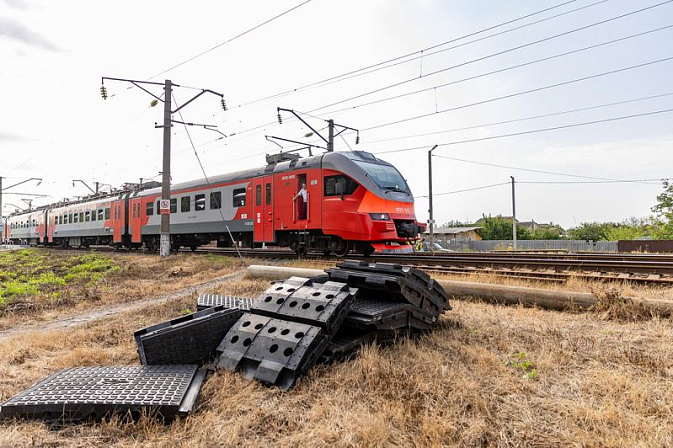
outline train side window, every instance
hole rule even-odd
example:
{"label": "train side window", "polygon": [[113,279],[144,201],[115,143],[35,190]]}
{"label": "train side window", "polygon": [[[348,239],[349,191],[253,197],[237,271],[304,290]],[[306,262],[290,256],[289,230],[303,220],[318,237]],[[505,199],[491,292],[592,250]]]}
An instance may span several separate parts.
{"label": "train side window", "polygon": [[84,212],[84,217],[85,217],[84,221],[87,222],[91,221],[90,220],[90,213],[91,212],[88,211]]}
{"label": "train side window", "polygon": [[97,213],[98,213],[98,220],[100,221],[104,219],[104,211],[103,209],[99,209]]}
{"label": "train side window", "polygon": [[345,196],[354,194],[359,184],[349,177],[344,175],[336,175],[332,176],[326,176],[324,179],[324,197],[335,196],[340,196],[342,192]]}
{"label": "train side window", "polygon": [[271,185],[272,184],[268,183],[266,185],[266,205],[271,205],[272,199],[272,195],[271,197],[272,192],[271,189]]}
{"label": "train side window", "polygon": [[221,207],[221,192],[217,191],[219,192],[211,192],[210,195],[210,209],[220,209]]}
{"label": "train side window", "polygon": [[234,207],[238,207],[245,206],[246,200],[246,189],[244,188],[240,188],[238,189],[234,189],[232,193],[233,197],[233,205]]}
{"label": "train side window", "polygon": [[261,206],[262,199],[261,196],[262,196],[261,189],[261,185],[256,185],[256,194],[255,192],[256,197],[255,202],[256,200],[256,206]]}
{"label": "train side window", "polygon": [[190,197],[188,196],[185,196],[181,197],[181,204],[180,211],[183,212],[190,212],[191,210],[191,206]]}
{"label": "train side window", "polygon": [[84,212],[80,212],[79,220],[80,222],[84,222]]}
{"label": "train side window", "polygon": [[106,220],[110,219],[110,208],[105,208],[105,218]]}
{"label": "train side window", "polygon": [[96,221],[97,216],[96,214],[96,210],[92,210],[94,211],[91,211],[91,221]]}
{"label": "train side window", "polygon": [[74,213],[73,215],[74,221],[73,219],[73,223],[78,223],[79,221],[79,215],[78,213]]}
{"label": "train side window", "polygon": [[170,213],[172,214],[177,213],[177,198],[171,198],[170,201]]}
{"label": "train side window", "polygon": [[156,203],[156,209],[158,214],[161,214],[160,209],[160,200],[157,200]]}
{"label": "train side window", "polygon": [[201,211],[205,210],[206,207],[205,196],[204,194],[199,194],[195,195],[195,211]]}
{"label": "train side window", "polygon": [[154,212],[153,207],[153,202],[147,202],[146,205],[146,215],[148,216],[152,216]]}

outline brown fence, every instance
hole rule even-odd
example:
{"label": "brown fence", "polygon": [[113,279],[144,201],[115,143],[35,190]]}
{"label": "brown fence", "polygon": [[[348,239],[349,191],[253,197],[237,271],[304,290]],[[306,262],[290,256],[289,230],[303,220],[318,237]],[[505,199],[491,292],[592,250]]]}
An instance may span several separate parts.
{"label": "brown fence", "polygon": [[673,240],[620,240],[618,243],[618,252],[637,252],[660,253],[673,253]]}

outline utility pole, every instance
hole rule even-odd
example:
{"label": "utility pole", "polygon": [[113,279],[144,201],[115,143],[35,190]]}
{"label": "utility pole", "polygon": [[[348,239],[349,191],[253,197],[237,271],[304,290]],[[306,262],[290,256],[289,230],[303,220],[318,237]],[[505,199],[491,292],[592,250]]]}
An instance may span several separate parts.
{"label": "utility pole", "polygon": [[434,251],[433,242],[434,244],[434,228],[433,205],[433,201],[432,178],[432,153],[438,146],[436,143],[428,152],[428,165],[429,193],[429,218],[428,222],[430,231],[430,247],[431,251]]}
{"label": "utility pole", "polygon": [[[291,109],[287,109],[278,107],[277,110],[278,114],[277,116],[279,124],[282,124],[282,119],[281,112],[290,112],[299,120],[307,126],[311,131],[325,142],[326,146],[322,147],[314,145],[307,145],[309,146],[324,149],[328,152],[334,151],[334,138],[338,136],[347,130],[356,132],[356,137],[355,144],[358,145],[360,141],[359,134],[359,130],[335,123],[333,119],[325,120],[328,124],[328,137],[326,138],[318,131],[316,130],[300,116],[298,113]],[[301,143],[296,141],[275,137],[271,138],[296,143]],[[337,126],[342,129],[335,134],[335,127]]]}
{"label": "utility pole", "polygon": [[511,176],[512,193],[513,227],[513,250],[516,251],[517,249],[517,235],[516,216],[515,193],[515,180],[514,176]]}
{"label": "utility pole", "polygon": [[327,151],[331,153],[334,149],[334,123],[333,119],[329,119],[328,121],[327,119],[328,125],[328,134]]}
{"label": "utility pole", "polygon": [[[160,255],[163,258],[167,258],[170,254],[170,181],[171,177],[170,172],[170,156],[171,140],[172,114],[176,113],[200,96],[206,93],[210,93],[220,97],[222,109],[227,110],[223,95],[217,92],[207,89],[203,89],[182,105],[172,111],[172,93],[173,87],[181,87],[167,79],[163,84],[155,82],[116,78],[102,77],[102,84],[106,80],[129,82],[154,97],[156,101],[151,102],[152,106],[156,105],[158,100],[164,102],[164,116],[163,125],[155,125],[155,128],[163,128],[162,175],[162,193],[159,212],[161,216]],[[163,85],[164,93],[163,99],[141,86],[141,84],[150,85]],[[107,100],[107,91],[103,84],[100,89],[102,98]],[[198,125],[207,128],[213,128],[216,126],[206,125]],[[179,122],[186,125],[195,125],[192,123],[187,123]]]}
{"label": "utility pole", "polygon": [[[162,204],[165,205],[167,200],[170,207],[170,159],[171,137],[171,109],[172,85],[170,80],[165,80],[164,91],[164,111],[163,134],[163,153],[162,176]],[[161,217],[160,254],[162,258],[168,257],[170,253],[170,208],[167,210],[162,205]]]}

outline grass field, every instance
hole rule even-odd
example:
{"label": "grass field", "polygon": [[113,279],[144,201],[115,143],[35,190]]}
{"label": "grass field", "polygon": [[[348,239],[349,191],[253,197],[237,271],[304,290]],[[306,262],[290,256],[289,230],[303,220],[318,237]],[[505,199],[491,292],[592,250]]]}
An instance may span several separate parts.
{"label": "grass field", "polygon": [[[116,420],[51,429],[39,422],[4,422],[0,424],[0,446],[392,446],[673,446],[673,321],[654,317],[603,312],[563,313],[530,308],[497,306],[471,301],[453,301],[454,310],[447,312],[433,332],[387,347],[367,346],[357,358],[343,363],[314,367],[289,393],[243,379],[236,373],[216,372],[203,387],[199,408],[189,417],[165,426],[144,418],[134,425]],[[121,303],[133,303],[242,270],[237,261],[218,257],[177,256],[161,262],[157,256],[113,255],[100,257],[109,260],[98,276],[38,286],[39,292],[8,296],[0,320],[0,330],[11,331],[81,312]],[[0,400],[6,400],[46,376],[66,367],[101,365],[137,365],[133,331],[177,316],[195,306],[195,294],[186,294],[156,305],[150,305],[58,330],[0,334]],[[29,264],[39,259],[40,268],[26,281],[52,271],[55,277],[65,278],[78,257],[91,255],[37,251],[15,255]],[[240,278],[202,291],[255,297],[269,285],[267,281]],[[625,286],[621,292],[630,296],[670,298],[672,291]],[[596,290],[606,287],[582,283],[567,286],[576,290]],[[0,271],[9,272],[20,263],[1,259]],[[12,309],[12,303],[34,304]],[[501,281],[482,277],[481,281]]]}

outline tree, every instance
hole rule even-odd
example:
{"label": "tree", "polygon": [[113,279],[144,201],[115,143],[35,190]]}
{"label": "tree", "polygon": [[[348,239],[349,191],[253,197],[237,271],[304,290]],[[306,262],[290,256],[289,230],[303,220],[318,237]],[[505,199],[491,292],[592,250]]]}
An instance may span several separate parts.
{"label": "tree", "polygon": [[612,224],[608,223],[591,222],[589,223],[581,223],[580,226],[568,230],[568,233],[571,239],[580,240],[591,240],[593,241],[608,240],[607,233]]}
{"label": "tree", "polygon": [[673,239],[673,184],[670,180],[662,180],[664,191],[657,196],[657,204],[650,209],[656,214],[658,221],[658,225],[654,232],[656,238],[661,239]]}
{"label": "tree", "polygon": [[[509,219],[498,216],[499,217],[484,217],[480,224],[481,228],[476,231],[483,240],[512,240],[512,218]],[[525,228],[521,227],[517,227],[517,240],[525,240],[530,239],[530,232]]]}
{"label": "tree", "polygon": [[562,229],[556,226],[551,227],[537,228],[531,232],[531,239],[536,240],[555,240],[560,239],[560,234],[561,236]]}
{"label": "tree", "polygon": [[438,227],[442,228],[446,228],[463,227],[468,227],[473,226],[473,224],[456,220],[451,220]]}

